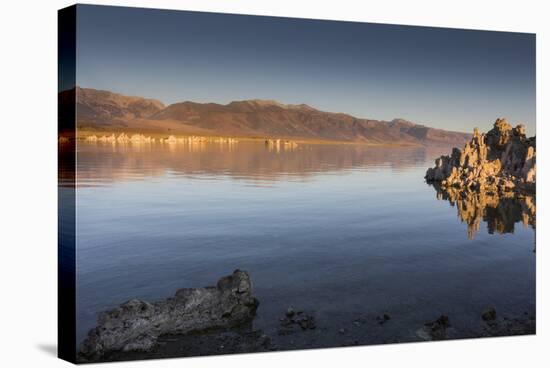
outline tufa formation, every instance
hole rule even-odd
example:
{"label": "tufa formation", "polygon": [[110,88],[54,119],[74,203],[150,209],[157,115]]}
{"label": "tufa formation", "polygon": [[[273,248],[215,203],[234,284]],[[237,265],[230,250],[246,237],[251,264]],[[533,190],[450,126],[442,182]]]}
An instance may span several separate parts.
{"label": "tufa formation", "polygon": [[437,184],[441,189],[454,188],[464,192],[491,192],[495,193],[512,192],[527,194],[534,194],[536,189],[536,137],[527,138],[525,134],[525,128],[522,124],[514,128],[504,119],[497,119],[493,128],[487,134],[479,133],[478,128],[474,129],[474,135],[461,151],[455,147],[450,155],[442,156],[435,160],[435,167],[428,169],[425,176],[426,181],[431,184]]}
{"label": "tufa formation", "polygon": [[221,278],[215,287],[193,288],[179,289],[174,296],[165,300],[152,303],[135,299],[127,302],[111,310],[101,313],[98,318],[98,325],[90,331],[81,347],[79,357],[80,362],[101,360],[111,353],[137,351],[149,351],[155,347],[158,337],[165,334],[184,334],[218,328],[233,328],[251,321],[254,317],[259,303],[252,295],[251,282],[247,271],[235,270],[232,274]]}

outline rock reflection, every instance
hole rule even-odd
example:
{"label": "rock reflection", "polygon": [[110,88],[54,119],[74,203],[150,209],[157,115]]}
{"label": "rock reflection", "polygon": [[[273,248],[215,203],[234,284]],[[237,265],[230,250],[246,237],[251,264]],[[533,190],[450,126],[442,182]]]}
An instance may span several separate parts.
{"label": "rock reflection", "polygon": [[473,239],[476,233],[480,230],[482,222],[487,223],[487,230],[489,234],[497,233],[502,234],[514,232],[516,223],[520,223],[527,227],[536,228],[536,196],[521,195],[511,192],[504,192],[500,193],[485,191],[472,191],[462,190],[455,188],[442,188],[437,185],[433,185],[437,192],[437,199],[442,200],[447,200],[452,206],[457,208],[457,214],[461,221],[467,224],[468,239]]}

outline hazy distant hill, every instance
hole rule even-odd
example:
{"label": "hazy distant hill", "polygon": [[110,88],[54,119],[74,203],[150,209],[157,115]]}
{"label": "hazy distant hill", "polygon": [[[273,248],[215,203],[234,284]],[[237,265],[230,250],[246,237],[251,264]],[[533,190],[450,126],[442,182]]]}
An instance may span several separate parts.
{"label": "hazy distant hill", "polygon": [[114,129],[143,131],[170,134],[205,134],[230,136],[271,137],[302,139],[349,141],[372,143],[415,144],[431,145],[436,144],[447,144],[462,145],[472,135],[464,133],[448,131],[426,127],[401,119],[395,119],[390,122],[356,118],[348,114],[324,112],[307,105],[288,105],[270,100],[257,100],[235,101],[227,104],[184,102],[164,106],[160,101],[138,97],[130,97],[110,92],[84,88],[77,88],[77,115],[79,127],[105,130]]}

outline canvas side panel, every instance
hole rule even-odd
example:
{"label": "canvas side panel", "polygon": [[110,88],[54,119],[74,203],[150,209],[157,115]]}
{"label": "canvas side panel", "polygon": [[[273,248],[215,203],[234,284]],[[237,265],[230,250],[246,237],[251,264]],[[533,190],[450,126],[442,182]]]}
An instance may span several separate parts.
{"label": "canvas side panel", "polygon": [[76,216],[76,136],[75,132],[76,104],[76,5],[58,11],[58,357],[74,363],[76,356],[76,255],[76,228],[75,224]]}

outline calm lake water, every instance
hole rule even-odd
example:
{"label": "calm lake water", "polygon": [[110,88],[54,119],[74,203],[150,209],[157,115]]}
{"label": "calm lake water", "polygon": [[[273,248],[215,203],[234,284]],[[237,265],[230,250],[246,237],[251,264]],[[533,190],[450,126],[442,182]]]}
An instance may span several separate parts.
{"label": "calm lake water", "polygon": [[[521,223],[521,205],[498,211],[473,213],[477,224],[466,224],[458,209],[423,181],[424,173],[437,155],[450,152],[449,148],[427,150],[422,148],[378,148],[350,145],[300,145],[294,149],[271,149],[260,142],[240,142],[236,144],[159,145],[78,144],[77,209],[77,338],[80,343],[89,329],[95,327],[97,313],[134,298],[152,301],[172,296],[178,288],[214,285],[218,279],[237,268],[249,271],[260,306],[253,326],[270,335],[284,347],[288,337],[278,335],[279,320],[289,306],[309,311],[316,316],[318,329],[302,332],[302,346],[346,345],[351,337],[339,330],[360,330],[361,342],[376,343],[419,340],[417,330],[442,314],[448,315],[458,337],[479,336],[485,326],[479,315],[487,307],[494,306],[500,315],[512,318],[535,312],[535,276],[534,229]],[[387,313],[393,318],[382,326],[374,323],[362,328],[354,320],[374,321],[381,313]]]}

